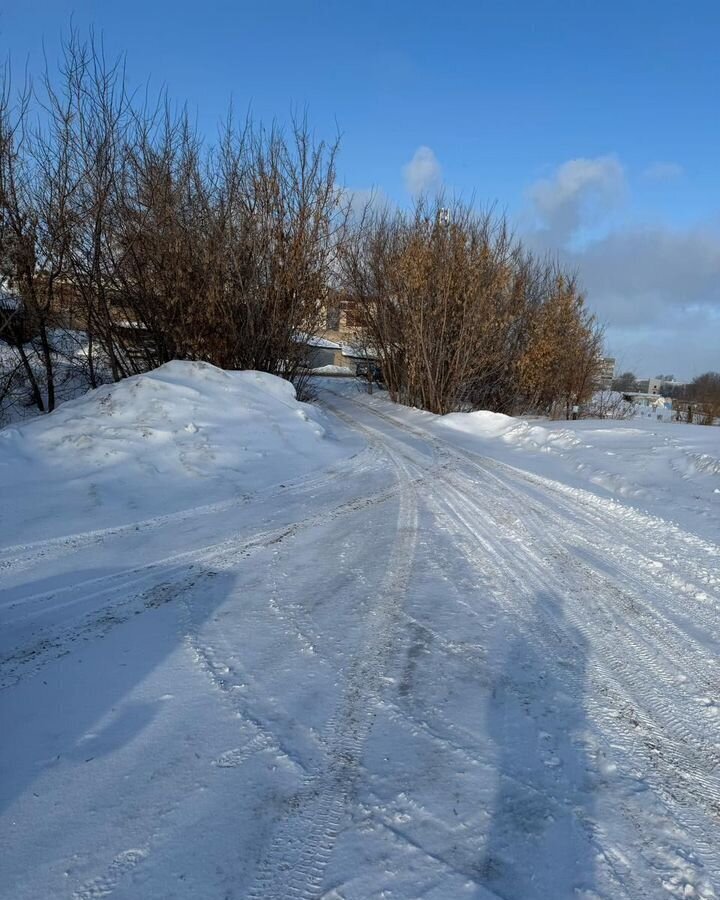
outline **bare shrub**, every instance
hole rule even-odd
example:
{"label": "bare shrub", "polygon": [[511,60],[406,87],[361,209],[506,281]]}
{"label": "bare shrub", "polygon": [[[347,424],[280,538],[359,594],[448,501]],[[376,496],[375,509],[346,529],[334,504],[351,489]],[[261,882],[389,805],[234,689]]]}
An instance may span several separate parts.
{"label": "bare shrub", "polygon": [[[13,103],[8,76],[0,90],[0,273],[23,303],[15,324],[31,325],[32,345],[13,327],[2,327],[5,340],[13,340],[40,411],[52,409],[55,402],[54,358],[48,334],[59,328],[83,330],[88,338],[87,365],[91,386],[103,380],[107,370],[115,380],[174,359],[203,359],[226,368],[255,368],[291,379],[300,387],[307,378],[304,337],[322,331],[326,296],[337,271],[335,259],[347,226],[347,209],[334,172],[338,145],[315,141],[305,120],[294,121],[289,134],[247,122],[238,130],[230,117],[217,145],[205,146],[184,111],[176,113],[166,98],[139,105],[132,100],[119,60],[109,64],[94,37],[83,43],[73,31],[66,43],[58,77],[45,74],[38,92],[26,85]],[[39,102],[45,110],[44,127],[29,131],[29,111]],[[35,353],[44,363],[42,386],[36,377]]]}
{"label": "bare shrub", "polygon": [[582,413],[583,418],[592,418],[622,420],[629,419],[635,415],[635,404],[625,400],[623,394],[615,390],[596,391],[590,400],[583,406]]}
{"label": "bare shrub", "polygon": [[[316,142],[305,120],[295,121],[288,132],[246,121],[238,127],[230,116],[215,145],[202,141],[185,110],[177,111],[165,97],[139,103],[126,86],[123,65],[105,60],[102,44],[70,32],[57,78],[46,72],[37,92],[24,85],[13,101],[8,76],[0,88],[0,273],[21,303],[2,329],[5,340],[13,344],[37,409],[50,410],[56,404],[58,354],[53,342],[58,331],[81,331],[88,337],[84,365],[90,386],[150,369],[172,359],[202,359],[228,369],[258,369],[288,378],[303,392],[308,374],[306,339],[325,330],[329,297],[348,296],[364,332],[362,343],[380,359],[383,380],[394,399],[438,413],[483,407],[509,413],[520,410],[568,415],[592,391],[602,336],[572,276],[527,252],[495,213],[478,214],[466,203],[420,200],[411,212],[378,211],[349,221],[350,200],[339,188],[336,172],[337,143]],[[42,127],[29,127],[31,107],[43,105]]]}
{"label": "bare shrub", "polygon": [[382,211],[368,214],[344,248],[342,263],[346,289],[361,307],[367,344],[374,348],[381,362],[384,380],[393,399],[439,413],[462,408],[486,408],[504,412],[534,408],[550,411],[557,401],[569,408],[590,394],[600,346],[600,331],[585,309],[575,282],[550,264],[537,260],[512,237],[504,220],[489,213],[477,215],[465,204],[455,203],[447,210],[441,198],[432,203],[421,200],[411,213]]}

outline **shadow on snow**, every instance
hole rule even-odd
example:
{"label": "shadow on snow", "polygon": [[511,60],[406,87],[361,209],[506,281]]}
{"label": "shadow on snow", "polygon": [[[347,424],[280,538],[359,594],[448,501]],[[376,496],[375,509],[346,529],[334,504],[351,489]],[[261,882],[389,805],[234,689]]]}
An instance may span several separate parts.
{"label": "shadow on snow", "polygon": [[[586,717],[582,703],[587,651],[586,639],[564,619],[560,597],[545,592],[537,594],[532,615],[523,634],[518,634],[505,645],[506,651],[488,700],[487,723],[489,734],[497,749],[497,790],[481,868],[481,882],[499,897],[514,900],[577,898],[594,885],[594,862],[589,824],[593,803],[589,763],[583,745]],[[542,636],[562,635],[562,640],[550,649],[543,650]]]}

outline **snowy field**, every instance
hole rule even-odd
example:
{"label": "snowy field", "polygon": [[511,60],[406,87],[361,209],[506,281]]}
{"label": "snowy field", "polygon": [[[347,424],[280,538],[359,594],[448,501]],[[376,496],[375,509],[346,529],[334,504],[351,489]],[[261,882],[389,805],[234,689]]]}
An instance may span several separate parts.
{"label": "snowy field", "polygon": [[11,898],[249,898],[555,900],[566,898],[714,898],[720,896],[720,428],[647,422],[541,422],[479,413],[438,417],[390,405],[382,393],[367,397],[342,378],[322,381],[317,405],[298,404],[288,384],[258,373],[225,373],[206,365],[175,363],[63,405],[54,415],[0,431],[0,721],[1,896]]}

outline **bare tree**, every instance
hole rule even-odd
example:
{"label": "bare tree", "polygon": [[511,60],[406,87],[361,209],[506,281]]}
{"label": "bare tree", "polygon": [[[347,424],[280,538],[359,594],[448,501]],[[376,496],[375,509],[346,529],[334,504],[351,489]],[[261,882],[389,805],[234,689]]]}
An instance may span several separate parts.
{"label": "bare tree", "polygon": [[633,392],[637,391],[637,377],[633,372],[628,371],[620,374],[614,378],[612,385],[612,390],[622,393]]}
{"label": "bare tree", "polygon": [[38,312],[33,297],[21,291],[29,273],[34,276],[36,262],[35,247],[37,220],[32,207],[29,189],[30,175],[28,157],[26,150],[28,142],[28,114],[32,95],[30,82],[26,81],[14,99],[9,69],[5,67],[0,88],[0,273],[18,302],[12,314],[6,318],[2,333],[2,339],[16,349],[35,404],[40,411],[46,411],[46,404],[34,363],[34,349],[26,347],[30,337],[37,336],[39,327]]}
{"label": "bare tree", "polygon": [[707,425],[713,425],[720,417],[720,372],[708,372],[694,378],[688,389],[695,406],[695,417],[699,416],[701,423]]}

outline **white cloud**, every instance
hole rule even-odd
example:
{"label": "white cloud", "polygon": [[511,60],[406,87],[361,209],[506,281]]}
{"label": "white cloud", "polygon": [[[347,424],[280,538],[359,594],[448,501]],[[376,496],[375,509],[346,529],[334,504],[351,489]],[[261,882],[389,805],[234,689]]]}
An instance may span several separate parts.
{"label": "white cloud", "polygon": [[551,178],[540,180],[530,187],[529,195],[536,217],[542,228],[554,243],[563,243],[583,224],[590,224],[605,212],[617,204],[625,192],[625,176],[623,167],[615,156],[603,156],[594,158],[580,158],[569,160],[558,167]]}
{"label": "white cloud", "polygon": [[411,160],[404,166],[402,171],[407,191],[415,196],[439,189],[442,181],[442,171],[440,163],[431,148],[421,145],[415,152]]}
{"label": "white cloud", "polygon": [[673,315],[667,315],[660,321],[654,320],[646,326],[641,325],[626,327],[609,324],[606,334],[606,344],[613,355],[620,359],[623,371],[629,369],[644,377],[652,377],[661,372],[672,371],[679,380],[690,380],[702,372],[720,370],[720,362],[716,348],[720,345],[720,315],[714,315],[708,310],[699,311],[691,308]]}
{"label": "white cloud", "polygon": [[704,370],[720,368],[720,232],[706,227],[679,229],[637,226],[613,230],[602,238],[588,242],[580,249],[563,251],[560,256],[568,266],[577,272],[591,308],[608,327],[609,350],[635,362],[646,377],[668,369],[683,377],[691,377]]}
{"label": "white cloud", "polygon": [[720,368],[720,232],[707,228],[670,229],[666,227],[619,229],[568,257],[569,264],[578,271],[591,307],[607,325],[609,339],[641,365],[645,376],[670,368],[682,377],[691,377],[704,370]]}
{"label": "white cloud", "polygon": [[343,197],[343,201],[349,204],[350,214],[354,219],[359,220],[363,215],[380,211],[385,208],[392,208],[393,205],[386,193],[380,189],[372,188],[360,188],[356,189],[344,188],[342,191]]}
{"label": "white cloud", "polygon": [[[535,228],[526,234],[526,242],[537,250],[557,252],[562,262],[577,273],[591,308],[608,327],[608,349],[642,368],[639,374],[649,375],[667,369],[688,377],[708,369],[720,369],[720,227],[706,223],[688,227],[672,227],[664,223],[613,225],[610,214],[628,189],[623,166],[614,155],[592,159],[573,159],[559,166],[550,178],[534,183],[528,191]],[[644,177],[677,177],[678,171],[665,162],[643,172]],[[596,236],[600,225],[603,235]]]}
{"label": "white cloud", "polygon": [[682,166],[676,163],[670,162],[655,162],[647,167],[642,174],[645,179],[656,181],[670,181],[679,178],[684,174],[684,170]]}
{"label": "white cloud", "polygon": [[703,310],[720,314],[720,233],[707,228],[672,229],[665,227],[636,227],[613,231],[601,239],[590,242],[579,251],[567,254],[567,259],[578,268],[588,295],[608,320],[619,325],[635,325],[655,323],[692,309],[701,314]]}

